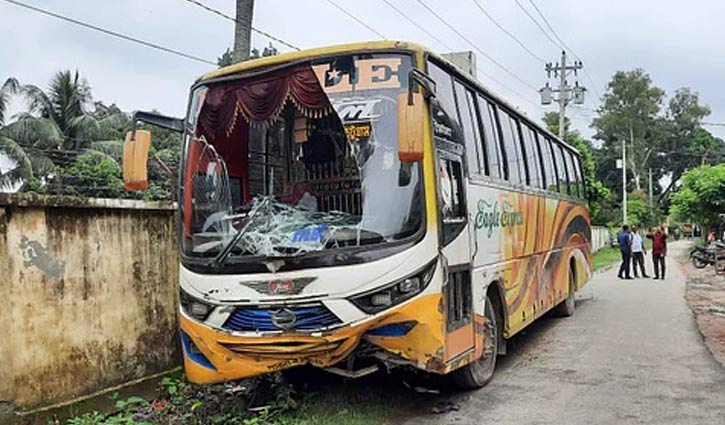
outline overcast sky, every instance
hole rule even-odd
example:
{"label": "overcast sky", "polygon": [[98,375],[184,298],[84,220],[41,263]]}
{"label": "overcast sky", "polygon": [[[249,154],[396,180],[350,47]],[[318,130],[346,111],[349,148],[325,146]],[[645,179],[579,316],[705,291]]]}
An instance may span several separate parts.
{"label": "overcast sky", "polygon": [[[582,74],[579,81],[590,89],[586,109],[576,108],[572,111],[575,127],[590,136],[589,123],[598,104],[596,91],[603,95],[607,81],[615,71],[643,67],[668,95],[684,85],[700,93],[701,100],[713,108],[708,121],[725,122],[725,43],[725,0],[615,0],[599,1],[567,0],[534,0],[559,36],[583,61],[597,88]],[[124,110],[157,109],[167,114],[183,115],[189,85],[211,66],[136,45],[21,8],[0,0],[0,80],[13,76],[21,81],[45,87],[53,73],[62,69],[77,69],[90,81],[95,99],[108,103],[115,102]],[[233,23],[182,0],[18,0],[26,3],[214,61],[233,42]],[[327,0],[257,0],[253,25],[302,48],[380,38],[332,6]],[[544,65],[521,48],[482,14],[471,0],[423,0],[478,47],[536,89],[546,83]],[[388,38],[421,42],[442,53],[447,49],[407,21],[380,0],[334,0]],[[560,51],[512,0],[477,0],[503,26],[523,42],[532,52],[548,61],[558,61]],[[525,100],[485,77],[483,82],[535,118],[556,107],[538,107],[538,94],[478,54],[478,68],[522,94]],[[472,50],[470,45],[412,0],[389,0],[455,50]],[[233,16],[235,0],[200,0]],[[261,48],[270,41],[255,34],[252,44]],[[715,134],[725,139],[725,127],[708,127]],[[518,1],[538,18],[529,0]],[[14,110],[23,107],[15,101]],[[289,50],[277,44],[281,51]]]}

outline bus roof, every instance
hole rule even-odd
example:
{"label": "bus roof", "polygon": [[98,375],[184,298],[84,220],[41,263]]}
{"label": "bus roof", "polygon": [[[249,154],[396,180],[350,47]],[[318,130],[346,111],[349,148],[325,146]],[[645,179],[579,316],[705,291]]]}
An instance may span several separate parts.
{"label": "bus roof", "polygon": [[498,102],[525,118],[531,124],[542,130],[549,136],[580,156],[582,155],[576,148],[560,139],[543,126],[536,123],[524,111],[496,93],[473,76],[469,75],[443,56],[428,48],[418,43],[397,40],[378,41],[351,43],[320,47],[291,52],[249,60],[221,68],[205,73],[199,78],[199,82],[226,76],[246,71],[303,60],[307,58],[322,56],[328,56],[345,53],[389,50],[394,51],[409,51],[415,53],[421,53],[432,56],[439,62],[454,70],[461,77],[476,85]]}

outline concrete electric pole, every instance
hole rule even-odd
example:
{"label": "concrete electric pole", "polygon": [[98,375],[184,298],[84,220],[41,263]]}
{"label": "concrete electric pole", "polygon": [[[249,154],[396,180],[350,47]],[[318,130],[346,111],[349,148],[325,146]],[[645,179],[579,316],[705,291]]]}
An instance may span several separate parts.
{"label": "concrete electric pole", "polygon": [[[570,101],[580,105],[584,103],[586,89],[576,81],[574,86],[569,86],[567,80],[568,75],[573,72],[575,78],[579,70],[583,68],[582,61],[576,61],[571,65],[567,65],[566,51],[562,51],[561,62],[556,64],[547,63],[545,69],[549,79],[552,75],[559,80],[557,88],[551,88],[548,82],[540,91],[542,105],[548,105],[552,103],[552,99],[558,103],[559,107],[559,137],[563,140],[565,137],[565,126],[566,108]],[[553,93],[558,93],[557,97],[553,97]]]}
{"label": "concrete electric pole", "polygon": [[242,62],[250,58],[251,36],[252,22],[253,18],[254,0],[236,0],[236,18],[234,34],[234,47],[232,57],[233,63]]}

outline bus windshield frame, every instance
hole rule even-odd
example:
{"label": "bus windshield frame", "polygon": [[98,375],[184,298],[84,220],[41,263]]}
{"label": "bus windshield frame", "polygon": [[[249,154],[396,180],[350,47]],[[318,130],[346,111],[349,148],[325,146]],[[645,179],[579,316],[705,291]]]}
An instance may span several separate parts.
{"label": "bus windshield frame", "polygon": [[[241,74],[198,83],[192,88],[179,184],[179,240],[182,263],[191,269],[205,273],[239,273],[268,271],[270,263],[283,264],[282,269],[288,270],[362,263],[385,257],[415,244],[425,233],[425,197],[423,181],[423,162],[405,163],[398,159],[396,95],[407,92],[409,71],[413,68],[413,55],[395,52],[382,52],[319,57],[266,70],[252,70]],[[278,83],[280,74],[290,81],[286,96],[269,117],[259,117],[257,105],[239,105],[244,94],[260,90]],[[354,164],[337,175],[321,160],[299,164],[299,160],[327,154],[314,151],[325,130],[329,135],[335,150],[343,153],[334,159]],[[234,125],[223,128],[224,138],[215,132],[220,110],[211,108],[231,93],[235,94]],[[241,157],[247,157],[246,175],[240,176],[238,161],[224,144],[235,138],[246,138],[247,147]],[[220,235],[200,242],[190,242],[190,225],[214,230]],[[277,152],[286,152],[286,165],[269,164],[270,140],[276,136],[280,141]],[[316,172],[320,179],[309,178],[291,189],[290,175],[296,172],[309,176]],[[315,90],[322,92],[327,103],[316,109],[309,106]],[[266,156],[263,168],[253,169],[252,162],[261,145]],[[203,221],[193,216],[205,207],[210,207],[211,214],[201,214]],[[198,180],[207,191],[203,196],[194,191]],[[324,189],[336,191],[336,196],[319,195]],[[311,95],[298,99],[296,90]],[[355,200],[344,195],[357,191]],[[313,74],[317,80],[303,79]],[[261,95],[251,100],[268,99]],[[220,255],[226,247],[229,255]]]}

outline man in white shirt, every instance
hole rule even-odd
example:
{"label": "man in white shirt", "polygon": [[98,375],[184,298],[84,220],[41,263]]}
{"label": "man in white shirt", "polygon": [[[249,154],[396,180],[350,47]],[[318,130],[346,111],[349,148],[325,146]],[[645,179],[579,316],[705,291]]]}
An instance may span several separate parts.
{"label": "man in white shirt", "polygon": [[635,278],[639,278],[637,266],[639,265],[641,271],[642,277],[649,278],[649,275],[646,274],[644,263],[644,257],[646,253],[642,237],[638,234],[638,230],[634,225],[632,228],[632,245],[631,243],[633,269]]}

